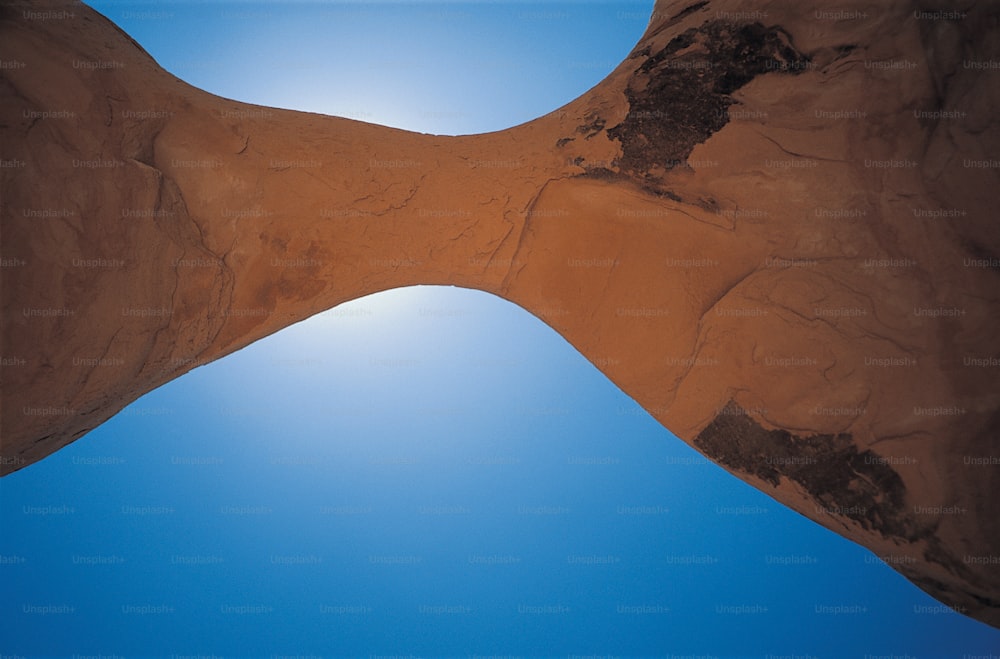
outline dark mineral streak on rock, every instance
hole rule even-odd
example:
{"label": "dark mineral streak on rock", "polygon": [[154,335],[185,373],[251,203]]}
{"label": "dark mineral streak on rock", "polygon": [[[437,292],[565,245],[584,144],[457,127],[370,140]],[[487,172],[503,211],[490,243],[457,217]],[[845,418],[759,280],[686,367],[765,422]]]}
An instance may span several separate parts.
{"label": "dark mineral streak on rock", "polygon": [[1000,608],[1000,599],[987,594],[980,594],[967,589],[962,591],[957,591],[952,585],[925,575],[904,565],[892,566],[923,591],[943,602],[956,612],[965,615],[969,615],[978,609],[989,608],[993,609]]}
{"label": "dark mineral streak on rock", "polygon": [[630,108],[625,120],[607,131],[609,138],[621,140],[623,154],[619,163],[622,171],[636,177],[657,179],[656,168],[665,171],[684,164],[694,147],[722,128],[728,121],[728,107],[736,102],[730,95],[757,76],[769,72],[799,73],[809,65],[809,58],[795,49],[789,35],[779,26],[766,27],[760,23],[739,24],[717,19],[681,33],[655,54],[649,55],[649,48],[636,54],[649,56],[636,70],[625,91]]}
{"label": "dark mineral streak on rock", "polygon": [[584,119],[588,122],[577,127],[576,132],[584,135],[584,139],[590,139],[601,132],[606,126],[606,120],[599,116],[596,112],[590,114]]}
{"label": "dark mineral streak on rock", "polygon": [[927,535],[927,529],[921,529],[905,511],[905,489],[900,475],[870,451],[859,453],[848,434],[821,434],[802,438],[783,430],[765,430],[734,402],[730,403],[695,439],[695,444],[712,458],[732,469],[751,474],[775,486],[779,484],[782,477],[792,480],[807,490],[815,500],[820,512],[849,518],[867,529],[874,530],[885,536],[914,541]]}
{"label": "dark mineral streak on rock", "polygon": [[691,5],[685,8],[670,18],[665,27],[669,27],[675,24],[687,16],[708,5],[710,0],[702,0]]}

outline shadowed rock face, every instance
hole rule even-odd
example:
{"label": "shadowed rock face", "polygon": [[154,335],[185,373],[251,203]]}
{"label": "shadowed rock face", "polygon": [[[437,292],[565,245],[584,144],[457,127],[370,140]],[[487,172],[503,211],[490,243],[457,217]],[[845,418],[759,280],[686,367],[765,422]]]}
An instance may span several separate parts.
{"label": "shadowed rock face", "polygon": [[1000,410],[997,392],[1000,240],[994,209],[1000,182],[1000,85],[996,71],[1000,10],[995,3],[969,2],[946,17],[923,16],[920,2],[841,3],[837,20],[807,3],[662,0],[637,48],[599,87],[547,116],[502,132],[457,138],[418,134],[348,120],[239,104],[202,92],[169,75],[114,25],[81,4],[67,20],[29,21],[19,3],[0,6],[0,245],[3,316],[2,474],[25,467],[77,439],[150,389],[325,309],[373,292],[414,284],[453,284],[488,291],[523,306],[554,328],[670,430],[736,475],[808,517],[869,548],[926,591],[962,613],[1000,626],[1000,516],[997,511]]}

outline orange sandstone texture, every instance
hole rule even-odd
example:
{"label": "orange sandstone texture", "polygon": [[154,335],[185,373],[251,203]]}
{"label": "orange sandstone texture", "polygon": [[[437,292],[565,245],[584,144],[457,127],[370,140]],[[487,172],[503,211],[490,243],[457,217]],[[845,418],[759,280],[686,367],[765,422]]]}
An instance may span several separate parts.
{"label": "orange sandstone texture", "polygon": [[[204,93],[167,73],[115,25],[81,4],[72,20],[25,21],[22,3],[0,6],[0,229],[3,383],[0,474],[23,468],[81,437],[148,390],[321,311],[374,292],[414,284],[451,284],[487,291],[513,301],[547,322],[669,429],[723,467],[806,516],[878,553],[925,591],[970,616],[1000,627],[1000,498],[997,379],[1000,243],[995,215],[1000,159],[1000,7],[968,1],[945,18],[916,1],[840,2],[838,19],[809,2],[659,1],[643,40],[606,80],[582,97],[535,121],[493,134],[454,137],[417,134],[345,119],[246,105]],[[41,118],[54,109],[68,113],[58,121]]]}

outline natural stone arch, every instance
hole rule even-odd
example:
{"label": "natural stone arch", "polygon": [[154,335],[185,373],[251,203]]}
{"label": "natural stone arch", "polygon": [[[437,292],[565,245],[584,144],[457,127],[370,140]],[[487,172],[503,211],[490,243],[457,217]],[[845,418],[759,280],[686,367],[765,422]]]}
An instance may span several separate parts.
{"label": "natural stone arch", "polygon": [[[776,499],[882,555],[910,557],[892,564],[933,596],[992,625],[1000,624],[996,552],[1000,523],[994,511],[997,397],[989,368],[998,352],[995,271],[999,239],[990,214],[997,182],[997,86],[987,65],[995,32],[996,7],[972,6],[962,20],[921,19],[918,5],[904,1],[867,6],[871,21],[824,21],[810,6],[773,2],[751,7],[735,0],[682,3],[663,0],[637,48],[600,86],[549,115],[506,131],[458,138],[423,135],[348,120],[238,104],[192,88],[160,69],[128,36],[84,6],[77,21],[23,21],[19,4],[1,10],[0,55],[18,64],[2,71],[4,330],[3,473],[22,468],[83,435],[144,392],[317,312],[371,292],[413,284],[456,284],[501,295],[542,318],[679,437]],[[75,111],[81,125],[34,121],[28,111],[56,107]],[[123,119],[123,109],[165,109],[153,119]],[[841,114],[851,102],[866,112],[862,128]],[[43,229],[25,209],[54,209]],[[74,67],[73,61],[116,62],[121,65]]]}

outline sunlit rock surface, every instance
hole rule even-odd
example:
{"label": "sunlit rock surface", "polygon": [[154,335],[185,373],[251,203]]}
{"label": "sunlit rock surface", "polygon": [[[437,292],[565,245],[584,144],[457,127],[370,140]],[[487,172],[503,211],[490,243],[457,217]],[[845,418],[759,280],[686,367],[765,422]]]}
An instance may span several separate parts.
{"label": "sunlit rock surface", "polygon": [[462,138],[416,134],[345,119],[246,105],[207,94],[168,74],[112,23],[80,4],[68,20],[30,20],[42,4],[0,6],[0,239],[3,315],[2,474],[23,468],[81,437],[146,391],[318,312],[373,292],[413,284],[451,284],[489,291],[523,306],[559,332],[665,426],[719,464],[788,506],[874,551],[921,588],[961,612],[1000,627],[1000,450],[997,382],[1000,245],[995,211],[1000,185],[1000,5],[958,2],[945,14],[919,2],[821,3],[710,1],[658,3],[646,34],[627,59],[598,88],[546,116],[506,131]]}

